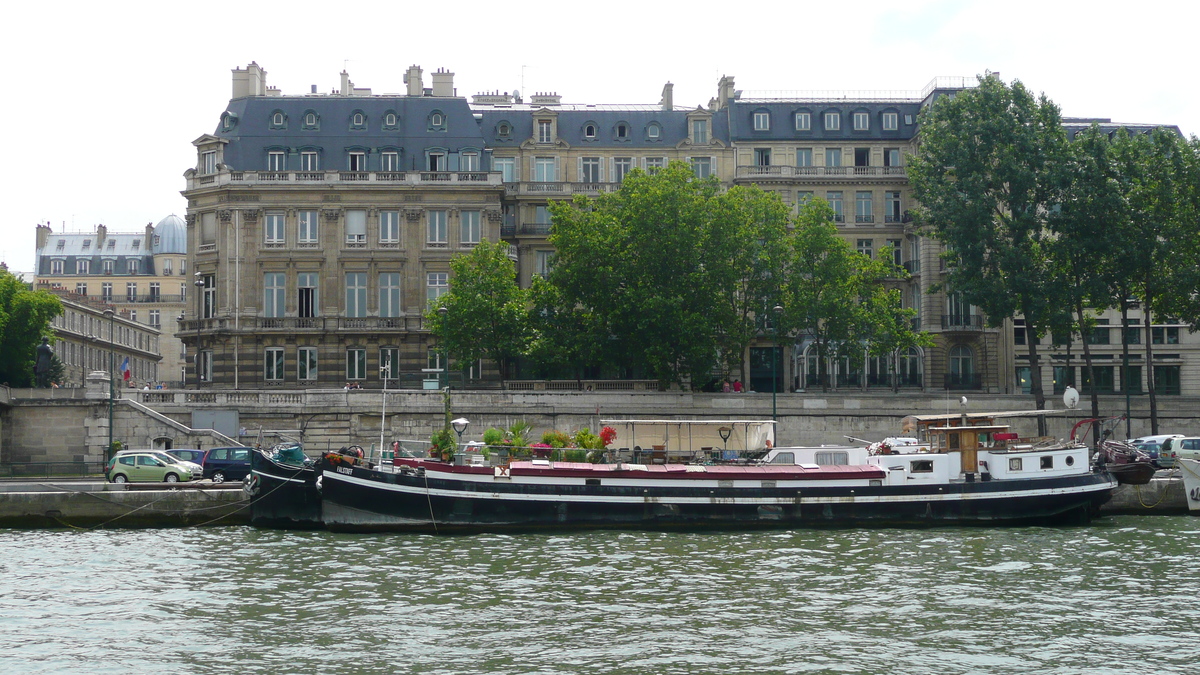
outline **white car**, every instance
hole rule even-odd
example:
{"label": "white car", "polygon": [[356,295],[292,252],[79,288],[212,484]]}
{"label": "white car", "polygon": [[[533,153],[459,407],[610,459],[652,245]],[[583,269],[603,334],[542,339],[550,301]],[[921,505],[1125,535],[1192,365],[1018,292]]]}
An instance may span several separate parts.
{"label": "white car", "polygon": [[174,457],[161,450],[143,450],[122,450],[117,452],[116,456],[135,453],[147,453],[155,455],[158,459],[168,464],[173,464],[185,467],[191,472],[191,480],[199,480],[203,474],[203,467],[193,462]]}

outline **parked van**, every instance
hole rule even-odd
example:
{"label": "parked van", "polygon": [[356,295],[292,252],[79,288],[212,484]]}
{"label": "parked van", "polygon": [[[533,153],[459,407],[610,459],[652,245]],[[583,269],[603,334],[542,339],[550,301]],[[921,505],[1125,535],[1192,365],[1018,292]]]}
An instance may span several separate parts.
{"label": "parked van", "polygon": [[204,477],[219,483],[228,480],[241,480],[250,473],[250,457],[251,447],[228,447],[226,448],[214,448],[208,451],[204,458],[203,473]]}
{"label": "parked van", "polygon": [[[1180,458],[1200,460],[1200,437],[1192,436],[1179,436],[1164,440],[1159,450],[1159,464],[1165,466],[1173,466],[1175,458]],[[1167,460],[1170,464],[1164,464]]]}

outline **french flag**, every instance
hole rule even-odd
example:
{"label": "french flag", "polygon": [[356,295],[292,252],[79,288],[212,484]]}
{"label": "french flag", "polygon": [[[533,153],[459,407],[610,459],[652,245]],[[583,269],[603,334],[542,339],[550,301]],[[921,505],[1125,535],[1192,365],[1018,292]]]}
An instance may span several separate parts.
{"label": "french flag", "polygon": [[126,356],[120,367],[123,374],[123,379],[127,381],[131,378],[131,372],[129,366],[129,358]]}

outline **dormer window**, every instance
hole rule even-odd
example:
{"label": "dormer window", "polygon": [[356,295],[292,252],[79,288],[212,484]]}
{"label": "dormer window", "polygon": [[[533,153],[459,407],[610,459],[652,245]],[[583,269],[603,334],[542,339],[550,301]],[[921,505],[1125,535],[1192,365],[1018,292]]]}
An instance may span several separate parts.
{"label": "dormer window", "polygon": [[593,124],[587,124],[584,128],[584,137],[588,139],[595,139],[596,135],[596,126]]}
{"label": "dormer window", "polygon": [[211,174],[216,173],[216,151],[206,151],[201,154],[201,174]]}
{"label": "dormer window", "polygon": [[350,124],[352,130],[364,130],[366,127],[366,115],[361,111],[356,111],[351,115]]}
{"label": "dormer window", "polygon": [[619,123],[616,127],[616,137],[619,139],[627,139],[629,136],[629,130],[628,126],[624,123]]}
{"label": "dormer window", "polygon": [[853,127],[855,131],[862,131],[869,130],[869,113],[864,111],[863,111],[853,113]]}
{"label": "dormer window", "polygon": [[499,138],[506,139],[510,138],[512,132],[512,128],[510,124],[506,122],[501,122],[497,127],[497,135]]}
{"label": "dormer window", "polygon": [[104,274],[109,275],[113,274],[114,266],[114,261],[110,259],[108,260],[102,260],[102,269]]}
{"label": "dormer window", "polygon": [[232,130],[237,124],[237,115],[231,112],[227,111],[222,115],[221,125],[223,130],[226,131]]}
{"label": "dormer window", "polygon": [[885,130],[893,131],[898,129],[898,113],[894,112],[885,112],[882,116],[882,128]]}
{"label": "dormer window", "polygon": [[439,110],[433,110],[428,117],[428,128],[432,131],[446,131],[446,117],[444,113]]}
{"label": "dormer window", "polygon": [[108,249],[114,249],[115,251],[116,240],[112,239],[109,239],[106,245]]}
{"label": "dormer window", "polygon": [[[136,251],[140,249],[140,244],[141,240],[139,239],[134,239],[132,242],[132,249]],[[114,242],[111,243],[115,243],[115,240]]]}
{"label": "dormer window", "polygon": [[795,130],[800,131],[807,131],[811,130],[811,114],[808,112],[796,112],[794,118],[795,126]]}
{"label": "dormer window", "polygon": [[553,141],[552,132],[552,124],[550,120],[538,120],[537,123],[538,130],[537,143],[550,143]]}
{"label": "dormer window", "polygon": [[61,239],[57,241],[56,250],[60,251],[64,250],[65,246],[65,239]]}
{"label": "dormer window", "polygon": [[696,119],[692,121],[692,143],[701,145],[709,143],[708,135],[708,120],[704,119]]}
{"label": "dormer window", "polygon": [[304,129],[309,130],[319,130],[320,117],[314,110],[307,110],[304,115]]}
{"label": "dormer window", "polygon": [[768,131],[770,128],[770,116],[768,111],[757,111],[753,113],[753,127],[754,131]]}
{"label": "dormer window", "polygon": [[398,125],[398,117],[396,113],[390,111],[385,114],[383,120],[383,127],[386,129],[395,129]]}
{"label": "dormer window", "polygon": [[826,112],[824,115],[824,125],[826,131],[840,130],[840,113],[836,112]]}
{"label": "dormer window", "polygon": [[93,240],[87,239],[83,241],[83,245],[82,246],[83,250],[90,250],[92,241]]}
{"label": "dormer window", "polygon": [[647,138],[651,140],[658,140],[661,136],[661,127],[656,123],[650,123],[646,130]]}
{"label": "dormer window", "polygon": [[270,125],[272,129],[286,129],[286,116],[281,110],[277,110],[272,113]]}

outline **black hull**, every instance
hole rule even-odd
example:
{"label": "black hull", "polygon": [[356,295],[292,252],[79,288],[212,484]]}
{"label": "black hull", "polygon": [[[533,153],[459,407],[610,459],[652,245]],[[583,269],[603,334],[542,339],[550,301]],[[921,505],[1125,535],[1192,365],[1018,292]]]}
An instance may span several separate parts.
{"label": "black hull", "polygon": [[916,527],[974,525],[1041,525],[1086,524],[1110,497],[1114,481],[1103,473],[1040,480],[979,482],[920,486],[814,487],[801,490],[754,489],[750,500],[769,503],[746,503],[747,489],[663,488],[490,484],[476,487],[460,481],[355,468],[349,476],[326,471],[323,483],[325,528],[336,531],[413,531],[442,533],[549,529],[562,530],[597,528],[677,529],[737,529],[807,527]]}
{"label": "black hull", "polygon": [[251,452],[251,475],[248,483],[251,494],[251,524],[260,527],[290,529],[314,529],[323,527],[321,494],[318,485],[319,472],[315,466],[302,467],[275,462],[260,452]]}

